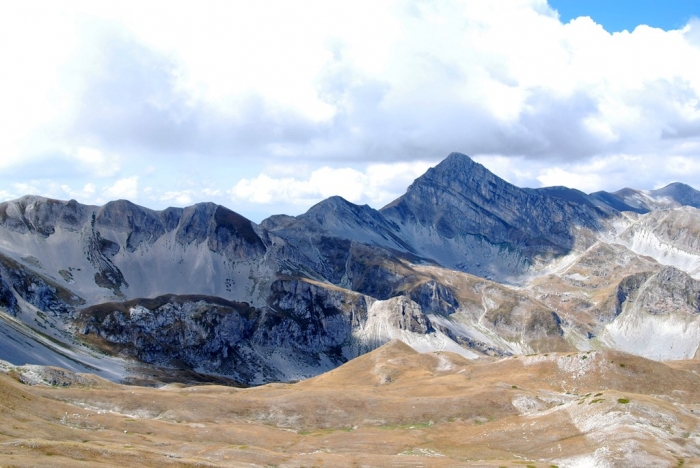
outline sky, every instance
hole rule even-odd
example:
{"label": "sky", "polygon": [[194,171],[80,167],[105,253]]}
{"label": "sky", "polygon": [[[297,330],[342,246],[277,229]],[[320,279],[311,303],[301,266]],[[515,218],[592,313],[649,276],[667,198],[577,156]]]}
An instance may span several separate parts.
{"label": "sky", "polygon": [[700,190],[700,1],[504,0],[423,1],[381,0],[209,1],[0,1],[0,202],[32,194],[96,205],[123,198],[153,209],[210,201],[227,206],[257,222],[274,213],[299,214],[332,194],[379,209],[403,193],[411,182],[455,150],[469,155],[505,180],[522,187],[563,185],[589,192],[625,188],[654,189],[679,180]]}

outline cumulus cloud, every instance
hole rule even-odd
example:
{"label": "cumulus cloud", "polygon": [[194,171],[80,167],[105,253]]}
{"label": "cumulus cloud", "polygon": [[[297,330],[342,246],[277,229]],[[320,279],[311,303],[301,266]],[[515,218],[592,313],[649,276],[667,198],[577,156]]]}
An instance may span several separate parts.
{"label": "cumulus cloud", "polygon": [[552,167],[544,170],[537,178],[544,186],[557,186],[574,187],[585,192],[592,192],[601,186],[601,175],[594,173],[573,172],[557,167]]}
{"label": "cumulus cloud", "polygon": [[[461,151],[494,166],[496,173],[519,185],[570,184],[583,190],[616,189],[619,184],[648,188],[675,178],[700,187],[700,174],[693,170],[700,155],[700,22],[694,18],[681,30],[665,31],[645,26],[613,35],[585,16],[564,24],[544,0],[499,0],[463,2],[347,1],[254,2],[173,3],[167,8],[130,0],[117,7],[100,1],[34,8],[8,3],[0,5],[0,42],[23,44],[24,49],[2,48],[0,55],[4,68],[0,81],[0,182],[4,183],[3,198],[18,193],[12,183],[28,183],[26,188],[93,201],[122,196],[156,206],[211,200],[271,208],[279,202],[300,207],[336,193],[354,202],[381,205],[403,192],[425,160],[435,162],[453,151]],[[139,180],[151,190],[139,190]]]}
{"label": "cumulus cloud", "polygon": [[193,199],[194,191],[190,190],[184,190],[182,191],[169,191],[162,194],[159,198],[160,201],[171,202],[175,202],[181,206],[186,206],[192,203]]}
{"label": "cumulus cloud", "polygon": [[131,176],[133,177],[124,178],[117,180],[114,184],[103,189],[103,196],[107,197],[108,200],[121,199],[135,199],[138,195],[138,176]]}
{"label": "cumulus cloud", "polygon": [[[90,42],[76,51],[69,81],[77,98],[68,130],[76,143],[99,142],[101,146],[164,154],[199,153],[204,157],[253,154],[271,158],[308,157],[320,159],[395,160],[423,159],[458,149],[469,153],[554,158],[582,158],[616,151],[641,139],[658,141],[662,136],[695,136],[698,119],[696,102],[700,85],[694,58],[700,59],[700,51],[688,38],[696,24],[691,22],[684,31],[663,31],[641,26],[631,33],[610,34],[587,17],[563,25],[545,3],[536,0],[432,4],[357,4],[344,16],[315,2],[303,2],[290,12],[293,22],[274,14],[267,19],[278,29],[250,27],[250,19],[264,16],[280,4],[261,2],[259,7],[238,8],[218,5],[220,18],[184,7],[196,18],[206,19],[211,29],[223,28],[223,17],[234,24],[217,31],[220,37],[207,54],[194,54],[204,42],[187,45],[167,31],[147,33],[140,22],[99,21],[84,30],[83,39]],[[251,47],[243,48],[234,42],[243,38],[233,25],[241,26]],[[166,40],[177,47],[165,53],[161,46]]]}
{"label": "cumulus cloud", "polygon": [[96,194],[97,190],[96,186],[92,183],[86,183],[82,189],[77,190],[66,184],[61,185],[61,188],[66,195],[73,199],[80,200],[91,200]]}
{"label": "cumulus cloud", "polygon": [[107,156],[99,149],[81,146],[76,148],[72,156],[76,160],[83,170],[85,170],[92,175],[102,178],[112,176],[118,173],[120,168],[119,160],[118,156]]}
{"label": "cumulus cloud", "polygon": [[39,194],[45,192],[39,188],[41,183],[36,183],[39,181],[31,181],[27,182],[22,182],[11,184],[12,192],[7,192],[7,195],[12,198],[18,198],[23,195],[27,194]]}
{"label": "cumulus cloud", "polygon": [[228,192],[233,201],[242,201],[263,204],[308,206],[331,196],[340,196],[354,203],[366,203],[380,207],[401,195],[409,184],[429,168],[431,164],[423,162],[410,163],[378,164],[369,165],[364,171],[348,168],[335,169],[327,166],[313,171],[305,178],[287,176],[279,177],[272,177],[264,173],[254,178],[241,180]]}

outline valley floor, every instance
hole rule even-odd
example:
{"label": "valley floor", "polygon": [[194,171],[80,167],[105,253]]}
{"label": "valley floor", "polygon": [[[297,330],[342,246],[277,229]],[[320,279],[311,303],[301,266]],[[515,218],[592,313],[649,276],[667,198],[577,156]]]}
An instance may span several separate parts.
{"label": "valley floor", "polygon": [[57,467],[104,466],[300,467],[304,466],[461,467],[587,467],[700,466],[700,366],[695,360],[664,364],[618,352],[554,353],[475,362],[447,352],[420,354],[397,340],[323,375],[294,384],[273,384],[247,389],[210,385],[188,386],[174,384],[159,388],[118,385],[94,376],[38,366],[0,365],[0,467],[53,466]]}

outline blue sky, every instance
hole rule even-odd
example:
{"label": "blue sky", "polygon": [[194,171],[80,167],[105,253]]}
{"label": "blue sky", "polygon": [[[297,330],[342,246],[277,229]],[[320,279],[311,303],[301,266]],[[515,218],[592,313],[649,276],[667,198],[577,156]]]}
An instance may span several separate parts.
{"label": "blue sky", "polygon": [[567,22],[580,16],[588,16],[601,25],[609,32],[619,32],[624,30],[633,31],[638,25],[643,24],[666,30],[683,28],[693,16],[698,17],[700,13],[700,1],[696,0],[549,0],[549,5],[558,11],[563,22]]}
{"label": "blue sky", "polygon": [[696,17],[697,1],[649,1],[435,0],[260,0],[252,3],[221,0],[150,2],[131,0],[116,2],[27,0],[0,3],[0,201],[34,194],[98,205],[121,197],[154,209],[213,200],[257,221],[275,213],[300,214],[325,197],[340,195],[352,202],[379,208],[401,195],[414,179],[455,150],[469,155],[506,180],[523,187],[564,185],[588,192],[631,187],[650,190],[678,180],[700,189],[700,22]]}

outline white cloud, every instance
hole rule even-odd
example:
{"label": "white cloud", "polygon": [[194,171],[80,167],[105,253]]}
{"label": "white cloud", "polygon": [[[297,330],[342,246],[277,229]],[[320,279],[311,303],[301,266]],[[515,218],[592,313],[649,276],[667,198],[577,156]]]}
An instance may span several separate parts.
{"label": "white cloud", "polygon": [[537,168],[533,165],[528,163],[521,157],[509,157],[498,155],[482,155],[474,158],[475,161],[481,164],[489,170],[510,183],[520,187],[530,187],[539,185],[536,175]]}
{"label": "white cloud", "polygon": [[182,191],[169,191],[164,193],[159,197],[160,201],[170,202],[174,201],[180,206],[186,206],[192,204],[194,192],[191,190],[186,190]]}
{"label": "white cloud", "polygon": [[[667,31],[641,26],[632,31],[610,34],[588,17],[562,24],[545,0],[499,0],[458,2],[263,0],[256,2],[208,1],[205,6],[177,0],[163,5],[126,0],[117,4],[106,2],[0,2],[0,43],[18,46],[0,48],[0,177],[4,197],[23,195],[22,189],[94,200],[141,196],[158,207],[214,199],[273,209],[276,203],[301,207],[333,194],[377,207],[399,195],[425,165],[457,150],[472,155],[516,185],[569,184],[581,189],[616,189],[620,185],[651,187],[676,179],[700,187],[700,112],[700,21],[693,19],[681,30]],[[138,182],[147,181],[151,191],[140,190]]]}
{"label": "white cloud", "polygon": [[571,172],[559,167],[546,168],[537,178],[541,182],[543,186],[563,186],[578,189],[585,192],[594,192],[602,185],[601,176],[595,173]]}
{"label": "white cloud", "polygon": [[307,178],[281,177],[272,177],[263,173],[254,178],[241,180],[228,192],[234,201],[243,201],[261,204],[269,204],[307,206],[329,197],[338,195],[353,203],[366,203],[378,208],[400,196],[411,182],[427,170],[430,164],[423,162],[414,163],[376,164],[367,166],[364,172],[351,168],[334,168],[326,167],[313,171]]}
{"label": "white cloud", "polygon": [[[35,195],[58,199],[64,198],[66,194],[64,187],[51,180],[41,179],[34,179],[23,182],[17,182],[8,184],[6,189],[0,191],[0,201],[6,201],[16,199],[26,195]],[[81,201],[86,201],[84,197]]]}
{"label": "white cloud", "polygon": [[[563,25],[543,0],[462,3],[342,2],[299,1],[295,2],[264,1],[252,3],[210,2],[207,8],[176,1],[169,8],[126,1],[119,8],[103,3],[74,3],[63,9],[46,8],[40,26],[57,16],[61,26],[47,26],[58,37],[45,52],[33,29],[9,28],[14,37],[22,37],[33,55],[11,54],[5,78],[12,93],[0,91],[18,123],[27,109],[23,102],[39,102],[24,128],[45,124],[31,116],[48,115],[58,120],[51,130],[70,137],[75,153],[85,148],[107,154],[119,144],[142,150],[211,152],[227,148],[234,153],[252,149],[260,155],[364,158],[368,160],[426,158],[459,150],[471,153],[556,157],[566,153],[578,158],[621,150],[620,145],[658,142],[662,131],[672,132],[680,124],[700,120],[696,103],[700,90],[700,51],[692,39],[697,21],[676,32],[640,27],[632,32],[610,34],[587,17]],[[27,22],[34,12],[16,7]],[[23,141],[6,142],[17,154]],[[560,138],[562,126],[571,129],[568,138]],[[27,82],[26,77],[45,77],[39,82]]]}
{"label": "white cloud", "polygon": [[265,174],[261,174],[253,179],[241,179],[229,192],[234,201],[243,200],[258,204],[268,204],[280,199],[291,201],[293,203],[300,203],[299,199],[305,188],[305,184],[292,178],[274,179]]}
{"label": "white cloud", "polygon": [[308,185],[312,192],[318,194],[323,198],[327,198],[331,196],[338,195],[352,202],[359,202],[362,198],[365,187],[368,183],[367,176],[359,171],[351,168],[347,168],[333,169],[328,167],[324,167],[313,172],[308,182]]}
{"label": "white cloud", "polygon": [[65,94],[57,85],[61,70],[77,43],[74,23],[59,20],[61,7],[47,3],[40,5],[28,3],[3,2],[0,7],[0,60],[3,70],[0,77],[0,169],[33,160],[35,156],[33,149],[44,144],[55,135],[48,135],[38,138],[37,129],[44,126],[50,126],[62,119],[61,108]]}
{"label": "white cloud", "polygon": [[92,183],[86,183],[82,189],[76,190],[66,184],[60,186],[63,192],[71,198],[85,202],[92,201],[97,191],[96,186]]}
{"label": "white cloud", "polygon": [[138,176],[131,176],[133,177],[124,178],[117,180],[114,184],[103,189],[103,196],[109,200],[122,199],[135,199],[138,195]]}
{"label": "white cloud", "polygon": [[15,193],[22,194],[17,196],[28,195],[36,195],[42,193],[42,190],[38,186],[37,181],[30,181],[28,182],[21,182],[12,184],[11,186]]}
{"label": "white cloud", "polygon": [[201,192],[204,196],[209,197],[217,197],[222,196],[222,191],[218,189],[207,188],[203,188]]}
{"label": "white cloud", "polygon": [[118,173],[120,168],[118,157],[113,155],[107,156],[99,149],[81,146],[75,149],[73,156],[80,164],[92,174],[98,177],[107,177],[112,176]]}

